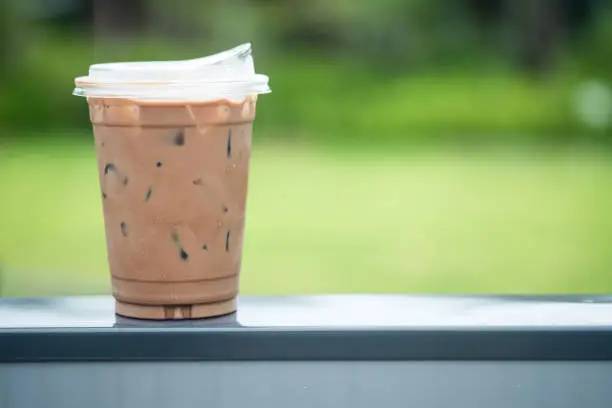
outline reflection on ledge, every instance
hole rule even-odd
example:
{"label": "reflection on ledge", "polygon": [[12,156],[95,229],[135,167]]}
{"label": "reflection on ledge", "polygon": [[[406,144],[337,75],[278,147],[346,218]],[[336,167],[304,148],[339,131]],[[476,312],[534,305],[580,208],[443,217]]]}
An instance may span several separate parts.
{"label": "reflection on ledge", "polygon": [[373,329],[389,327],[394,328],[449,328],[492,327],[496,328],[525,327],[612,327],[612,296],[566,295],[562,296],[426,295],[314,295],[310,296],[243,296],[238,299],[238,312],[229,315],[213,318],[169,321],[141,320],[116,316],[114,312],[114,299],[110,296],[86,296],[34,299],[0,299],[0,329],[29,328],[136,328],[140,327],[155,328],[179,327],[186,328],[221,328],[225,327],[256,328],[360,328]]}
{"label": "reflection on ledge", "polygon": [[169,320],[165,321],[153,320],[148,320],[131,318],[115,315],[115,322],[113,327],[118,328],[146,328],[155,327],[159,328],[161,326],[170,328],[175,327],[179,327],[183,328],[188,327],[228,328],[235,327],[241,327],[237,321],[237,313],[234,312],[230,314],[216,317],[187,320]]}

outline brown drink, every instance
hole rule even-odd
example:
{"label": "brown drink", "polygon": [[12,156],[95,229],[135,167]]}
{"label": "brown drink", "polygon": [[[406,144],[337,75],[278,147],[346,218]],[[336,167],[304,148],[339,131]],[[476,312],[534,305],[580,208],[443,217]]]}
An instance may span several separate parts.
{"label": "brown drink", "polygon": [[117,314],[145,319],[183,319],[215,316],[235,312],[243,243],[251,139],[257,92],[228,99],[200,100],[192,97],[182,101],[175,98],[147,98],[87,96],[98,155],[98,162],[109,263]]}

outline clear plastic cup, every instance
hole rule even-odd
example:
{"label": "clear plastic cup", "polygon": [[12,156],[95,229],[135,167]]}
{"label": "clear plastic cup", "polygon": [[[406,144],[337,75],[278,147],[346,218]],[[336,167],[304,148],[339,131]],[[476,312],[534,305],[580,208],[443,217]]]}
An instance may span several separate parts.
{"label": "clear plastic cup", "polygon": [[98,157],[98,163],[110,273],[117,315],[148,319],[184,319],[216,316],[235,312],[242,253],[252,130],[258,94],[270,92],[267,76],[254,74],[250,43],[201,59],[182,61],[97,64],[91,66],[89,76],[77,78],[74,95],[87,97]]}

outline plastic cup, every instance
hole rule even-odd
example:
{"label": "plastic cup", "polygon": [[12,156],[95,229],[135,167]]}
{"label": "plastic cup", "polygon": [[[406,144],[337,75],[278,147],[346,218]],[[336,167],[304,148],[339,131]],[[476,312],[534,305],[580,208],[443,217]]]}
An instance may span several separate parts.
{"label": "plastic cup", "polygon": [[252,130],[258,94],[269,92],[267,76],[254,74],[250,43],[231,50],[198,60],[167,62],[122,63],[91,65],[89,76],[77,78],[74,94],[87,97],[96,146],[109,265],[117,315],[147,319],[184,319],[210,317],[235,312],[242,255]]}

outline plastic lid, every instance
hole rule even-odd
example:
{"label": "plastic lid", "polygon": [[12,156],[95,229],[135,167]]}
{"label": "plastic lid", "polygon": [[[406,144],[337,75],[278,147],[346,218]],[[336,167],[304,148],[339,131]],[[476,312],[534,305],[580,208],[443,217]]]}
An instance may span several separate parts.
{"label": "plastic lid", "polygon": [[75,78],[76,87],[73,94],[78,96],[156,100],[195,100],[202,101],[224,99],[241,100],[250,95],[267,93],[271,92],[267,76],[255,73],[250,43],[245,43],[235,48],[202,58],[178,61],[127,62],[96,64],[90,66],[89,76]]}

